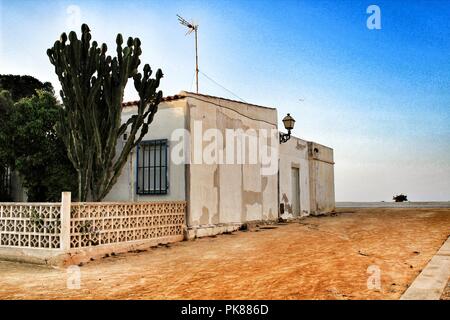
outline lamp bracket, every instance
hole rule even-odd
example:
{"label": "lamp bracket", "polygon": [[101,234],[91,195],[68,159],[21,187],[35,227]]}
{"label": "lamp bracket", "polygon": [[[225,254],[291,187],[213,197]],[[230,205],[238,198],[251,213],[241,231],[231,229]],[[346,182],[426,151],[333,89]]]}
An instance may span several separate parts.
{"label": "lamp bracket", "polygon": [[287,142],[290,138],[291,136],[290,129],[287,134],[285,133],[279,132],[279,140],[280,144]]}

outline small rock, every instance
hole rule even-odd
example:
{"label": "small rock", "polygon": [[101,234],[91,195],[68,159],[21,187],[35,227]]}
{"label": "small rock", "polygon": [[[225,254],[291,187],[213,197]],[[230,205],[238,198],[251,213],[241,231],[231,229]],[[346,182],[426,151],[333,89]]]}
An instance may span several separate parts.
{"label": "small rock", "polygon": [[369,256],[369,255],[365,253],[360,250],[359,249],[358,254],[359,254],[363,256]]}

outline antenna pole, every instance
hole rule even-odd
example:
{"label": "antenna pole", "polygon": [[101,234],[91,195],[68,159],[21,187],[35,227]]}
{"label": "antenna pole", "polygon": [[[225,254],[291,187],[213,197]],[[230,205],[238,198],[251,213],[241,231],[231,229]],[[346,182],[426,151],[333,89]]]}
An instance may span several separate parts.
{"label": "antenna pole", "polygon": [[195,42],[196,60],[196,91],[197,95],[199,93],[198,76],[199,71],[198,64],[198,53],[197,36],[197,27],[195,27]]}
{"label": "antenna pole", "polygon": [[179,23],[184,26],[188,27],[188,32],[185,34],[187,35],[194,31],[195,33],[195,48],[196,66],[195,70],[196,74],[196,90],[197,94],[199,92],[198,79],[198,75],[199,71],[198,64],[198,25],[197,25],[192,22],[191,23],[186,20],[179,15],[177,15]]}

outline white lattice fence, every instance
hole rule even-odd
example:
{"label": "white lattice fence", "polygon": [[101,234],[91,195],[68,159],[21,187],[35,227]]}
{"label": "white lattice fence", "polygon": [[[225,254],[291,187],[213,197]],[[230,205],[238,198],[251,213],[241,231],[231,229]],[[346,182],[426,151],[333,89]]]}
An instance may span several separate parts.
{"label": "white lattice fence", "polygon": [[35,248],[56,249],[60,249],[61,219],[61,203],[44,203],[0,203],[0,246],[9,247]]}
{"label": "white lattice fence", "polygon": [[125,251],[129,246],[146,245],[153,243],[162,243],[178,241],[182,240],[185,226],[185,218],[186,202],[106,203],[72,203],[70,193],[62,193],[62,203],[0,203],[0,258],[5,255],[12,256],[16,255],[22,258],[26,256],[43,258],[45,260],[54,256],[78,251],[87,247],[93,254],[92,248],[98,246],[101,252],[118,249],[117,244],[124,244]]}
{"label": "white lattice fence", "polygon": [[182,236],[185,222],[185,214],[186,202],[151,202],[149,203],[72,203],[71,207],[70,230],[70,247],[75,248],[92,247],[92,246],[123,243],[155,239],[163,239],[175,236]]}

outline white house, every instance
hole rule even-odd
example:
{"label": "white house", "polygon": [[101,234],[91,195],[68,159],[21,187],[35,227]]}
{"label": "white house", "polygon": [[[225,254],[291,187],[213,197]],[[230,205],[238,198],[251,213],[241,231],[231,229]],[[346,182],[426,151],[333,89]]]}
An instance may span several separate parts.
{"label": "white house", "polygon": [[[119,180],[105,201],[185,200],[188,204],[187,217],[188,237],[208,235],[236,229],[244,222],[253,221],[276,220],[280,217],[289,218],[333,211],[335,207],[334,192],[334,166],[332,149],[313,142],[309,142],[293,137],[285,143],[280,144],[278,136],[278,117],[276,109],[222,98],[182,91],[178,95],[166,97],[159,107],[149,131],[138,148],[132,152]],[[124,104],[122,121],[126,121],[136,110],[137,101]],[[267,131],[266,149],[253,150],[251,141],[261,137]],[[251,161],[256,152],[258,161]],[[266,157],[266,161],[260,160],[261,156]],[[180,163],[180,155],[185,161]]]}
{"label": "white house", "polygon": [[[285,144],[279,141],[277,109],[211,96],[182,91],[177,95],[164,98],[160,105],[148,132],[138,147],[132,151],[117,183],[104,201],[172,201],[181,200],[187,202],[186,222],[187,226],[186,237],[190,238],[216,234],[237,229],[245,222],[276,220],[280,217],[290,218],[333,211],[335,207],[334,190],[334,166],[332,149],[313,142],[308,142],[292,136]],[[123,105],[122,122],[126,121],[137,110],[137,102],[128,102]],[[17,183],[13,188],[16,201],[20,201]],[[127,137],[126,133],[116,148],[121,147]]]}

